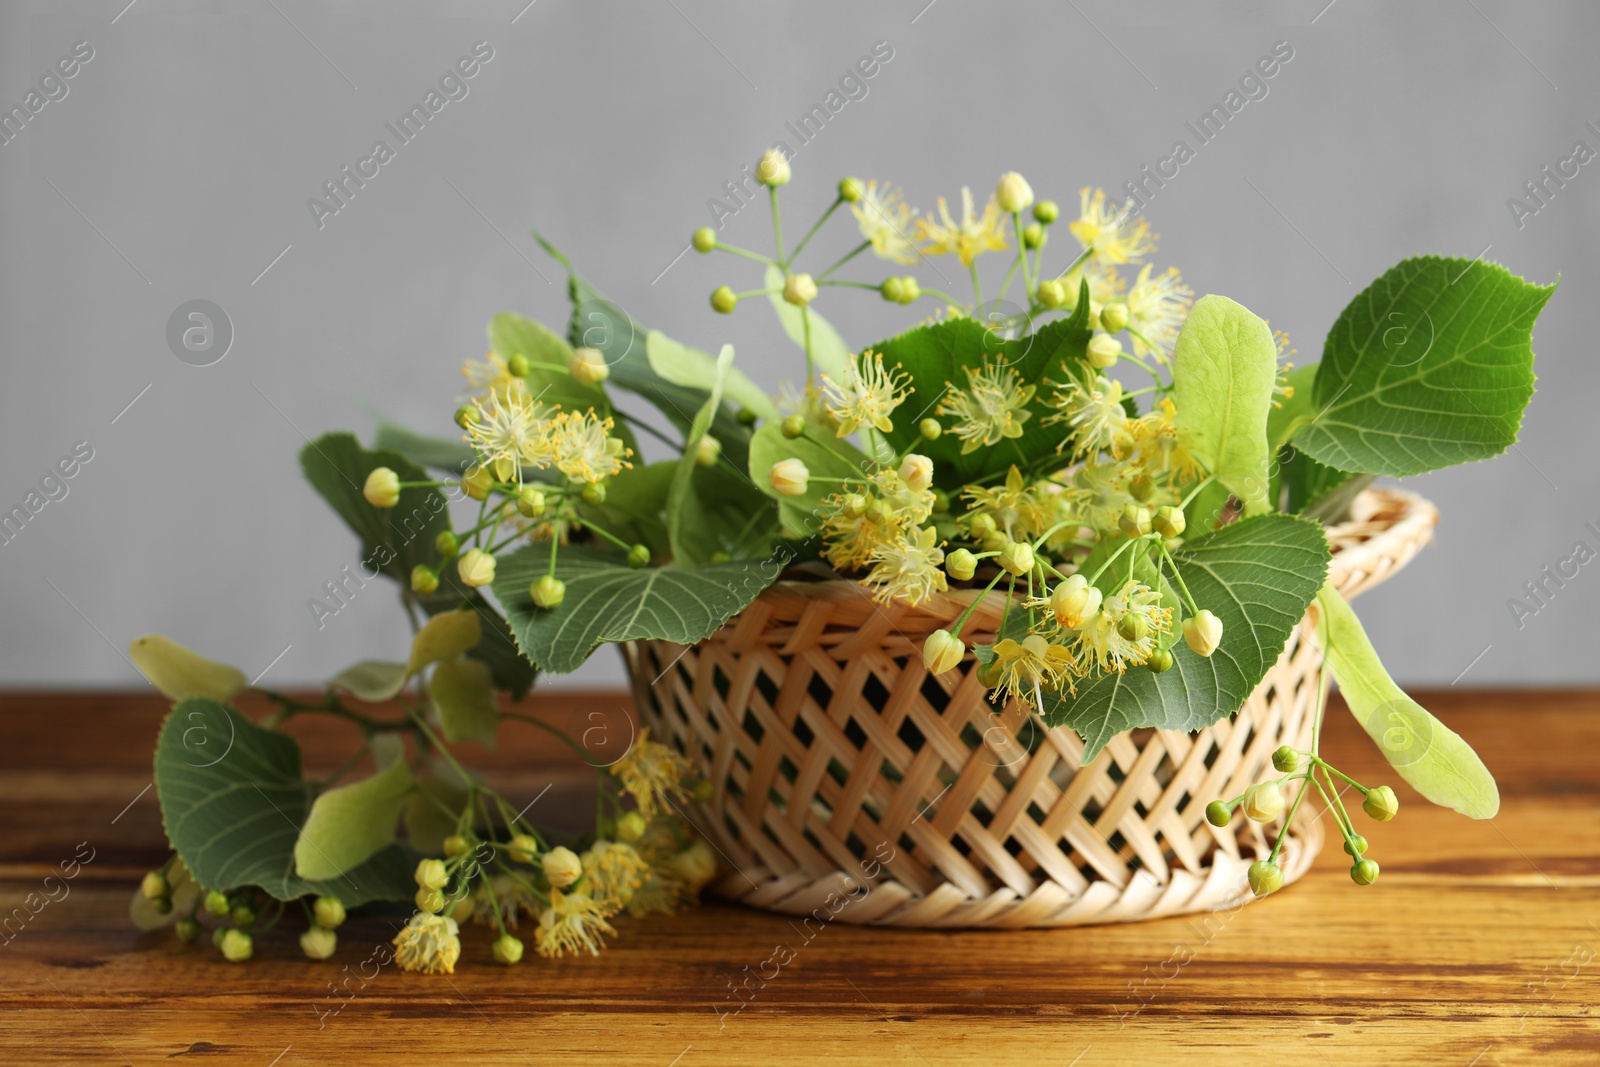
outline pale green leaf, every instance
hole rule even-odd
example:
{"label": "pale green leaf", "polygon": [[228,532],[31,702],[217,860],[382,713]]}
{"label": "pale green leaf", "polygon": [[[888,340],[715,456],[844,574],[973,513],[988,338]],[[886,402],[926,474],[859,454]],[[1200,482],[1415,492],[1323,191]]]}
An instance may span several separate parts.
{"label": "pale green leaf", "polygon": [[1244,504],[1247,515],[1267,510],[1269,482],[1267,425],[1276,375],[1276,346],[1267,323],[1237,303],[1222,296],[1208,295],[1194,303],[1175,345],[1173,380],[1179,443]]}
{"label": "pale green leaf", "polygon": [[646,336],[646,353],[650,365],[662,378],[674,384],[711,392],[719,380],[721,384],[717,393],[753,412],[761,418],[775,420],[781,417],[773,400],[736,366],[721,367],[721,358],[713,359],[708,353],[682,344],[655,330],[649,330]]}
{"label": "pale green leaf", "polygon": [[408,764],[401,762],[362,780],[328,790],[316,798],[293,849],[296,873],[307,880],[334,880],[360,865],[393,841],[400,813],[413,782]]}
{"label": "pale green leaf", "polygon": [[785,459],[796,458],[805,464],[812,478],[851,479],[862,483],[879,468],[863,454],[846,441],[834,437],[817,425],[808,423],[803,436],[791,439],[782,434],[780,423],[768,423],[758,429],[750,441],[750,477],[756,488],[782,505],[783,524],[786,529],[808,535],[817,531],[817,511],[823,499],[846,488],[834,482],[810,480],[805,492],[797,496],[783,496],[772,487],[770,475],[773,466]]}
{"label": "pale green leaf", "polygon": [[373,660],[363,660],[337,674],[329,683],[330,688],[341,689],[368,703],[381,703],[398,695],[410,675],[405,664]]}
{"label": "pale green leaf", "polygon": [[470,799],[466,783],[447,765],[441,764],[416,781],[414,789],[406,802],[403,819],[409,844],[424,855],[436,856],[442,853],[444,839],[457,831],[460,814],[467,809]]}
{"label": "pale green leaf", "polygon": [[432,676],[429,690],[446,741],[475,740],[492,747],[501,713],[495,702],[492,680],[487,666],[476,660],[464,658],[440,662]]}
{"label": "pale green leaf", "polygon": [[1330,585],[1317,598],[1326,621],[1326,657],[1350,711],[1400,776],[1428,800],[1476,819],[1492,819],[1499,811],[1499,794],[1494,778],[1470,745],[1408,696],[1388,675],[1352,608]]}
{"label": "pale green leaf", "polygon": [[128,655],[135,665],[162,694],[175,701],[193,697],[201,697],[225,702],[248,684],[245,675],[236,668],[211,660],[160,634],[149,634],[135,639],[128,647]]}
{"label": "pale green leaf", "polygon": [[672,558],[681,563],[706,563],[714,550],[699,538],[685,536],[687,528],[698,525],[686,521],[686,513],[698,510],[699,502],[692,494],[692,479],[700,443],[707,433],[721,402],[723,386],[735,353],[731,345],[724,345],[712,369],[707,399],[696,414],[687,432],[685,448],[674,472],[667,500],[667,524]]}
{"label": "pale green leaf", "polygon": [[434,616],[414,635],[407,669],[407,674],[414,674],[429,664],[458,656],[477,645],[482,637],[481,623],[475,610],[463,610],[442,612]]}

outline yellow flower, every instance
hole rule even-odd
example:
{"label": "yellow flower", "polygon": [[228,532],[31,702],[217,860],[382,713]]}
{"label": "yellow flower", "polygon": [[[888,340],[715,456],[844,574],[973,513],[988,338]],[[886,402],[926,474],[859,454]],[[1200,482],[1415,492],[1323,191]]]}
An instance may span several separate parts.
{"label": "yellow flower", "polygon": [[666,815],[650,821],[644,835],[636,844],[636,851],[649,864],[642,883],[636,890],[627,908],[630,915],[637,917],[653,914],[671,914],[694,899],[699,887],[686,884],[679,872],[681,865],[675,858],[688,836],[687,826],[675,815]]}
{"label": "yellow flower", "polygon": [[899,190],[885,185],[880,192],[877,181],[868,181],[859,200],[850,207],[857,221],[862,237],[871,242],[874,253],[883,259],[904,264],[914,264],[921,258],[909,234],[916,211],[904,202]]}
{"label": "yellow flower", "polygon": [[1025,408],[1036,391],[1034,386],[1022,386],[1020,375],[1014,369],[986,363],[980,368],[966,368],[968,388],[962,391],[950,383],[937,409],[937,414],[954,416],[956,421],[951,431],[962,440],[962,455],[997,444],[1004,439],[1022,437],[1023,426],[1033,414]]}
{"label": "yellow flower", "polygon": [[1135,354],[1141,357],[1152,353],[1161,363],[1169,360],[1193,298],[1193,291],[1183,284],[1177,268],[1169,268],[1159,276],[1151,278],[1151,264],[1145,264],[1127,296],[1128,328],[1133,338]]}
{"label": "yellow flower", "polygon": [[670,807],[670,798],[682,796],[681,780],[690,768],[686,759],[665,745],[649,740],[649,727],[640,730],[634,747],[610,768],[610,773],[620,780],[625,790],[633,796],[640,814],[649,820],[656,812]]}
{"label": "yellow flower", "polygon": [[609,418],[600,419],[592,410],[586,413],[562,412],[553,419],[550,431],[550,456],[556,467],[573,482],[598,483],[631,466],[625,459],[630,453],[619,439],[608,436],[614,422]]}
{"label": "yellow flower", "polygon": [[893,425],[889,416],[910,393],[906,388],[910,378],[898,370],[886,372],[880,355],[867,349],[847,363],[841,381],[836,382],[827,374],[822,375],[822,397],[825,408],[838,422],[836,436],[843,439],[862,425],[870,425],[886,433],[892,431]]}
{"label": "yellow flower", "polygon": [[1073,487],[1086,524],[1097,530],[1116,530],[1118,521],[1124,507],[1133,499],[1128,487],[1135,471],[1131,465],[1123,463],[1093,463],[1092,458],[1072,476]]}
{"label": "yellow flower", "polygon": [[482,456],[486,466],[492,466],[498,481],[521,483],[523,465],[543,466],[548,463],[553,443],[550,438],[552,409],[545,408],[521,396],[509,396],[503,399],[501,392],[490,392],[487,406],[474,399],[477,418],[469,422],[465,437]]}
{"label": "yellow flower", "polygon": [[632,845],[625,843],[601,840],[596,842],[582,855],[582,870],[588,881],[590,893],[608,914],[613,914],[628,905],[643,882],[643,877],[649,866]]}
{"label": "yellow flower", "polygon": [[461,951],[456,920],[440,915],[418,912],[393,940],[396,950],[396,960],[404,971],[412,972],[452,974]]}
{"label": "yellow flower", "polygon": [[586,950],[592,955],[598,955],[604,934],[615,935],[615,930],[607,923],[602,905],[585,893],[567,893],[552,889],[550,906],[542,912],[536,938],[537,953],[548,958],[556,958],[568,954],[577,955]]}
{"label": "yellow flower", "polygon": [[1294,369],[1295,364],[1284,357],[1295,355],[1297,350],[1291,347],[1288,334],[1283,331],[1272,331],[1277,350],[1277,356],[1279,363],[1277,375],[1275,379],[1273,393],[1273,406],[1282,407],[1282,400],[1292,399],[1296,390],[1287,383],[1287,374]]}
{"label": "yellow flower", "polygon": [[1152,411],[1129,423],[1129,434],[1138,463],[1147,470],[1164,473],[1180,484],[1195,481],[1200,475],[1200,462],[1179,441],[1175,417],[1175,406],[1171,398],[1164,398]]}
{"label": "yellow flower", "polygon": [[963,494],[972,505],[970,511],[973,515],[982,514],[992,517],[996,527],[1012,540],[1031,540],[1041,535],[1052,525],[1051,516],[1056,511],[1055,502],[1046,499],[1038,490],[1038,486],[1026,483],[1019,469],[1012,465],[1003,485],[997,487],[969,486]]}
{"label": "yellow flower", "polygon": [[1045,421],[1052,423],[1067,423],[1071,428],[1070,435],[1057,444],[1058,453],[1070,442],[1073,456],[1093,455],[1102,451],[1110,451],[1118,457],[1126,436],[1128,418],[1122,403],[1123,395],[1121,382],[1097,376],[1087,389],[1075,379],[1057,387],[1058,391],[1048,403],[1057,411]]}
{"label": "yellow flower", "polygon": [[920,530],[914,528],[897,539],[883,543],[875,548],[869,560],[875,566],[862,580],[862,584],[874,590],[873,599],[881,603],[897,598],[913,605],[924,602],[937,591],[944,591],[948,586],[942,565],[944,553],[937,545],[937,530],[931,526]]}
{"label": "yellow flower", "polygon": [[1134,262],[1155,249],[1155,240],[1144,217],[1132,218],[1133,200],[1128,200],[1119,210],[1108,204],[1104,190],[1084,188],[1080,193],[1080,217],[1069,224],[1069,228],[1085,249],[1093,249],[1092,257],[1104,263],[1119,264]]}
{"label": "yellow flower", "polygon": [[937,200],[941,222],[935,222],[929,217],[917,218],[918,239],[923,243],[923,252],[929,254],[955,254],[964,266],[970,267],[975,258],[983,252],[1003,250],[1009,247],[1005,235],[1006,225],[996,200],[992,195],[986,204],[981,219],[975,216],[971,189],[962,187],[962,217],[959,223],[952,219],[945,199],[941,197]]}
{"label": "yellow flower", "polygon": [[1091,259],[1085,264],[1063,276],[1060,280],[1065,287],[1070,310],[1075,311],[1083,281],[1087,279],[1092,311],[1121,298],[1125,284],[1116,268]]}
{"label": "yellow flower", "polygon": [[[1123,673],[1127,667],[1143,664],[1157,647],[1161,636],[1170,631],[1171,609],[1160,606],[1161,595],[1138,581],[1128,581],[1114,594],[1104,598],[1099,614],[1084,620],[1076,632],[1077,651],[1083,658],[1094,662],[1103,670]],[[1136,636],[1129,637],[1130,626],[1124,620],[1137,619]]]}
{"label": "yellow flower", "polygon": [[512,374],[505,359],[494,351],[489,351],[483,361],[469,359],[463,362],[462,372],[467,381],[470,394],[499,394],[507,397],[526,396],[526,384],[524,380]]}
{"label": "yellow flower", "polygon": [[1062,645],[1050,643],[1041,635],[1029,634],[1021,642],[1008,638],[1001,640],[993,647],[994,659],[993,669],[997,672],[996,688],[1025,704],[1036,709],[1042,706],[1043,689],[1058,690],[1064,686],[1072,690],[1077,667],[1070,650]]}

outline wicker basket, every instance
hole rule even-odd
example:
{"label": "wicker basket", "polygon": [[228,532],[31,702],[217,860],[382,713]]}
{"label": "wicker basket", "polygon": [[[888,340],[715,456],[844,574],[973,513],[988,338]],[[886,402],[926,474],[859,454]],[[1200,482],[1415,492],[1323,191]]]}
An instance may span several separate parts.
{"label": "wicker basket", "polygon": [[[853,582],[779,582],[714,636],[692,649],[661,641],[624,646],[643,724],[704,768],[716,787],[711,802],[688,812],[734,869],[715,884],[719,895],[772,911],[852,922],[913,927],[1028,927],[1124,921],[1213,910],[1240,902],[1245,868],[1268,849],[1272,835],[1244,819],[1217,830],[1202,817],[1208,799],[1236,795],[1267,772],[1271,752],[1281,744],[1308,747],[1321,658],[1304,623],[1238,715],[1197,733],[1146,729],[1119,736],[1087,767],[1078,766],[1084,745],[1072,730],[1053,729],[1014,707],[996,716],[974,675],[971,655],[961,669],[929,677],[918,652],[927,634],[956,618],[976,593],[946,594],[915,608],[877,605]],[[1429,502],[1397,490],[1367,490],[1355,500],[1349,520],[1330,529],[1333,582],[1347,598],[1386,578],[1428,542],[1438,514]],[[1320,821],[1302,817],[1279,859],[1288,881],[1304,873],[1323,842]],[[968,624],[968,640],[992,640],[1001,607],[996,596]]]}

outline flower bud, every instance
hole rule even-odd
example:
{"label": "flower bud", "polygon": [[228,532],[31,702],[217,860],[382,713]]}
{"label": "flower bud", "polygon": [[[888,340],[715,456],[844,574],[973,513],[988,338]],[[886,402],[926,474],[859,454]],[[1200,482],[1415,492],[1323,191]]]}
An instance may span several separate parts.
{"label": "flower bud", "polygon": [[524,951],[523,941],[507,933],[500,936],[493,944],[492,952],[494,960],[501,965],[510,966],[517,964],[522,959]]}
{"label": "flower bud", "polygon": [[507,361],[507,369],[512,376],[518,378],[526,377],[532,370],[531,362],[525,354],[515,352]]}
{"label": "flower bud", "polygon": [[1218,828],[1225,827],[1231,822],[1232,813],[1227,804],[1220,800],[1213,800],[1205,807],[1205,817],[1210,824]]}
{"label": "flower bud", "polygon": [[892,276],[883,281],[879,288],[880,293],[885,301],[898,304],[904,304],[904,287],[902,277]]}
{"label": "flower bud", "polygon": [[607,496],[607,490],[603,482],[587,482],[582,487],[580,494],[581,498],[584,502],[593,506],[604,502]]}
{"label": "flower bud", "polygon": [[714,290],[710,296],[711,307],[716,311],[723,314],[730,314],[735,310],[739,299],[736,293],[729,286],[721,286]]}
{"label": "flower bud", "polygon": [[968,520],[968,529],[975,540],[981,540],[997,531],[997,526],[992,515],[985,513],[978,513]]}
{"label": "flower bud", "polygon": [[868,503],[866,511],[866,517],[869,521],[884,527],[892,522],[895,514],[893,506],[886,501],[872,498]]}
{"label": "flower bud", "polygon": [[222,892],[215,890],[209,890],[204,897],[204,908],[210,915],[220,918],[228,915],[231,909],[227,896]]}
{"label": "flower bud", "polygon": [[1064,307],[1068,301],[1067,288],[1061,281],[1052,279],[1039,282],[1037,287],[1036,294],[1040,304],[1049,309],[1058,309]]}
{"label": "flower bud", "polygon": [[168,896],[159,898],[149,902],[152,909],[159,915],[167,915],[171,913],[174,907],[172,899]]}
{"label": "flower bud", "polygon": [[144,877],[141,883],[141,893],[147,900],[154,901],[166,898],[170,895],[170,886],[166,877],[161,871],[150,871]]}
{"label": "flower bud", "polygon": [[1285,745],[1275,750],[1272,756],[1272,763],[1275,769],[1281,772],[1288,773],[1298,769],[1300,762],[1300,754],[1289,746]]}
{"label": "flower bud", "polygon": [[963,642],[948,630],[940,629],[932,632],[925,641],[923,648],[923,660],[925,668],[932,674],[942,674],[958,666],[965,656],[966,648]]}
{"label": "flower bud", "polygon": [[693,892],[697,892],[716,875],[718,867],[718,857],[706,840],[697,838],[687,847],[672,855],[667,861],[669,870]]}
{"label": "flower bud", "polygon": [[1284,799],[1281,787],[1277,782],[1265,782],[1249,787],[1245,792],[1241,808],[1248,819],[1260,823],[1269,823],[1281,815],[1284,807]]}
{"label": "flower bud", "polygon": [[736,414],[736,421],[743,426],[753,426],[760,420],[760,415],[755,411],[747,407],[741,407]]}
{"label": "flower bud", "polygon": [[588,386],[595,386],[609,377],[609,367],[602,353],[592,347],[581,347],[574,350],[569,369],[572,377],[581,384]]}
{"label": "flower bud", "polygon": [[869,505],[867,497],[859,493],[852,493],[843,496],[838,503],[840,513],[847,518],[859,518],[865,513]]}
{"label": "flower bud", "polygon": [[701,253],[708,253],[717,247],[717,235],[715,230],[709,227],[703,227],[694,231],[692,238],[692,244],[695,250]]}
{"label": "flower bud", "polygon": [[1051,607],[1056,619],[1061,625],[1070,629],[1077,629],[1087,619],[1098,613],[1103,596],[1100,591],[1088,583],[1084,574],[1073,574],[1058,584],[1051,594]]}
{"label": "flower bud", "polygon": [[792,175],[790,164],[783,151],[773,147],[764,153],[757,162],[756,177],[761,184],[774,188],[787,184],[790,180]]}
{"label": "flower bud", "polygon": [[175,926],[175,931],[179,939],[187,943],[194,943],[198,938],[202,930],[201,924],[191,918],[179,919]]}
{"label": "flower bud", "polygon": [[442,890],[423,887],[417,890],[413,898],[416,907],[421,911],[435,914],[443,910],[447,902]]}
{"label": "flower bud", "polygon": [[1036,249],[1040,247],[1046,242],[1047,236],[1044,228],[1041,224],[1035,223],[1025,227],[1022,232],[1022,238],[1024,249]]}
{"label": "flower bud", "polygon": [[439,533],[436,537],[434,543],[435,550],[442,556],[448,558],[454,557],[459,552],[459,538],[451,531],[447,530]]}
{"label": "flower bud", "polygon": [[697,443],[695,458],[696,465],[705,468],[715,467],[720,455],[721,447],[720,441],[709,434],[703,434]]}
{"label": "flower bud", "polygon": [[315,922],[320,926],[331,930],[339,927],[345,921],[346,915],[345,907],[339,898],[325,895],[317,898],[313,905],[313,914]]}
{"label": "flower bud", "polygon": [[783,300],[793,305],[803,307],[815,299],[818,293],[817,285],[809,273],[790,274],[786,279],[782,291]]}
{"label": "flower bud", "polygon": [[1032,216],[1038,221],[1047,225],[1052,223],[1059,218],[1059,206],[1053,200],[1039,200],[1033,206]]}
{"label": "flower bud", "polygon": [[1206,609],[1201,609],[1197,614],[1184,619],[1182,626],[1184,638],[1189,647],[1198,655],[1208,658],[1219,646],[1223,633],[1223,624],[1213,613]]}
{"label": "flower bud", "polygon": [[944,565],[947,572],[951,578],[964,581],[972,578],[975,573],[977,561],[973,554],[965,548],[958,548],[947,555]]}
{"label": "flower bud", "polygon": [[1009,214],[1021,213],[1034,203],[1034,194],[1029,184],[1020,173],[1013,171],[1002,175],[996,188],[996,199],[1001,210]]}
{"label": "flower bud", "polygon": [[1146,660],[1144,665],[1153,673],[1162,673],[1171,668],[1174,662],[1173,656],[1169,649],[1155,648]]}
{"label": "flower bud", "polygon": [[504,846],[508,857],[514,862],[531,865],[538,853],[538,841],[532,836],[525,833],[516,833],[511,836]]}
{"label": "flower bud", "polygon": [[1373,884],[1379,877],[1379,866],[1376,861],[1369,859],[1361,859],[1353,864],[1350,872],[1352,880],[1358,885],[1364,886]]}
{"label": "flower bud", "polygon": [[554,888],[564,888],[575,882],[582,874],[582,866],[580,858],[571,850],[563,846],[552,849],[543,855],[541,863],[544,874]]}
{"label": "flower bud", "polygon": [[804,431],[806,424],[804,416],[799,414],[793,414],[784,418],[780,426],[781,434],[788,439],[795,439],[800,437]]}
{"label": "flower bud", "polygon": [[1109,333],[1115,334],[1125,329],[1129,321],[1129,312],[1128,305],[1121,300],[1106,304],[1102,309],[1099,316],[1101,326]]}
{"label": "flower bud", "polygon": [[220,938],[219,945],[224,958],[233,963],[242,963],[249,960],[253,954],[253,939],[248,933],[237,929],[227,929]]}
{"label": "flower bud", "polygon": [[617,837],[623,841],[630,843],[640,840],[647,830],[647,823],[644,817],[637,811],[631,811],[622,815],[617,821]]}
{"label": "flower bud", "polygon": [[519,491],[516,501],[516,510],[523,516],[529,518],[536,518],[543,514],[546,508],[546,500],[545,493],[540,489],[529,486]]}
{"label": "flower bud", "polygon": [[911,489],[919,492],[930,488],[934,469],[933,462],[928,457],[913,453],[907,455],[898,471],[899,478]]}
{"label": "flower bud", "polygon": [[1116,364],[1122,352],[1121,342],[1109,334],[1099,332],[1089,341],[1087,348],[1087,358],[1090,365],[1097,369],[1108,369]]}
{"label": "flower bud", "polygon": [[434,592],[438,589],[439,583],[438,574],[430,567],[424,564],[418,564],[412,568],[410,576],[410,585],[412,590],[417,593],[426,595]]}
{"label": "flower bud", "polygon": [[1154,481],[1146,474],[1139,474],[1129,482],[1128,491],[1133,498],[1141,503],[1147,503],[1154,495],[1157,487]]}
{"label": "flower bud", "polygon": [[531,583],[529,589],[530,597],[538,607],[546,609],[554,608],[563,602],[565,593],[565,582],[548,574]]}
{"label": "flower bud", "polygon": [[651,560],[651,553],[649,548],[642,544],[635,544],[628,550],[627,561],[629,566],[634,569],[642,569],[648,566]]}
{"label": "flower bud", "polygon": [[1025,542],[1008,541],[1004,548],[1000,551],[999,562],[1003,569],[1014,576],[1022,577],[1031,571],[1035,562],[1032,546]]}
{"label": "flower bud", "polygon": [[841,200],[851,203],[859,202],[865,191],[864,184],[856,177],[845,177],[838,184],[838,194]]}
{"label": "flower bud", "polygon": [[980,664],[976,670],[975,675],[980,684],[986,689],[992,690],[998,685],[1002,672],[1002,665],[996,660],[986,664]]}
{"label": "flower bud", "polygon": [[229,916],[234,925],[238,927],[248,927],[253,925],[258,917],[255,910],[247,904],[241,903],[233,906]]}
{"label": "flower bud", "polygon": [[942,425],[936,418],[926,417],[921,420],[918,425],[919,434],[926,440],[931,441],[939,439],[943,432]]}
{"label": "flower bud", "polygon": [[442,860],[431,858],[425,858],[419,862],[414,873],[414,880],[418,886],[428,889],[442,889],[448,884],[449,876],[445,865]]}
{"label": "flower bud", "polygon": [[453,417],[455,422],[461,429],[465,430],[478,420],[479,413],[475,405],[468,403],[457,408]]}
{"label": "flower bud", "polygon": [[334,931],[316,924],[300,935],[299,942],[302,951],[307,958],[314,960],[326,960],[332,956],[337,946],[337,936]]}
{"label": "flower bud", "polygon": [[774,464],[769,473],[769,480],[773,489],[781,495],[793,497],[804,494],[807,490],[810,473],[805,464],[797,458],[788,458]]}
{"label": "flower bud", "polygon": [[456,898],[451,904],[447,914],[449,918],[460,924],[470,921],[476,912],[476,905],[471,895],[464,894]]}
{"label": "flower bud", "polygon": [[495,576],[496,558],[478,548],[472,548],[461,555],[457,563],[458,574],[462,582],[471,587],[479,587],[490,584]]}
{"label": "flower bud", "polygon": [[1168,539],[1180,537],[1186,529],[1186,517],[1182,508],[1177,506],[1164,505],[1156,509],[1152,521],[1153,530]]}
{"label": "flower bud", "polygon": [[364,482],[363,494],[368,503],[374,507],[387,509],[395,507],[399,503],[400,491],[399,477],[395,471],[387,467],[380,466],[371,471]]}
{"label": "flower bud", "polygon": [[1348,840],[1343,843],[1343,850],[1354,859],[1360,859],[1368,850],[1368,841],[1364,836],[1357,834],[1352,836],[1352,840]]}
{"label": "flower bud", "polygon": [[949,494],[943,490],[937,489],[933,489],[933,502],[932,506],[934,514],[949,514],[950,502]]}
{"label": "flower bud", "polygon": [[1151,533],[1152,527],[1151,513],[1149,509],[1138,504],[1128,503],[1124,508],[1118,520],[1118,526],[1128,537],[1134,538]]}
{"label": "flower bud", "polygon": [[1252,892],[1259,897],[1263,897],[1282,888],[1284,880],[1281,870],[1275,863],[1267,860],[1253,862],[1247,872],[1247,878]]}
{"label": "flower bud", "polygon": [[920,286],[915,276],[905,276],[900,279],[901,283],[901,298],[898,302],[904,305],[908,305],[916,302],[921,296]]}
{"label": "flower bud", "polygon": [[1364,811],[1376,821],[1385,822],[1392,820],[1398,812],[1398,799],[1390,786],[1380,786],[1368,791],[1362,805]]}
{"label": "flower bud", "polygon": [[1144,639],[1149,633],[1149,625],[1145,618],[1141,615],[1129,612],[1123,615],[1117,620],[1116,625],[1117,632],[1126,640],[1132,642],[1138,642]]}
{"label": "flower bud", "polygon": [[461,478],[461,489],[472,499],[481,501],[486,500],[494,483],[493,475],[486,466],[476,465],[468,470]]}

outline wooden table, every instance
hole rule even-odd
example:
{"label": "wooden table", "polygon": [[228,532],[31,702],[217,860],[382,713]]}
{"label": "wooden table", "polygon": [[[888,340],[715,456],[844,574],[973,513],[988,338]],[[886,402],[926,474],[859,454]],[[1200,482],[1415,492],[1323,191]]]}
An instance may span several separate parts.
{"label": "wooden table", "polygon": [[[472,928],[456,975],[432,978],[386,970],[333,992],[392,930],[379,918],[347,922],[332,963],[305,961],[287,928],[262,937],[250,965],[228,965],[213,949],[131,929],[125,909],[138,878],[166,855],[148,762],[165,703],[148,695],[11,695],[0,698],[0,775],[8,808],[0,843],[0,901],[8,912],[86,841],[94,856],[59,898],[0,945],[0,1056],[6,1064],[199,1061],[288,1066],[305,1063],[643,1064],[962,1063],[1051,1065],[1168,1064],[1592,1064],[1600,1062],[1600,1029],[1591,1013],[1600,977],[1600,695],[1593,692],[1448,693],[1419,695],[1482,752],[1502,784],[1501,816],[1484,824],[1426,806],[1389,774],[1347,715],[1332,712],[1325,751],[1357,777],[1394,781],[1403,803],[1400,819],[1369,834],[1383,879],[1367,890],[1351,885],[1335,846],[1304,881],[1266,903],[1209,917],[1055,931],[911,932],[828,926],[737,1014],[727,1014],[730,982],[798,937],[789,919],[716,903],[669,919],[621,923],[621,935],[601,958],[551,963],[532,956],[513,971],[491,965],[485,932]],[[519,730],[488,761],[496,788],[530,798],[551,781],[558,786],[540,804],[588,811],[584,770]],[[598,697],[539,697],[541,713],[578,715]]]}

